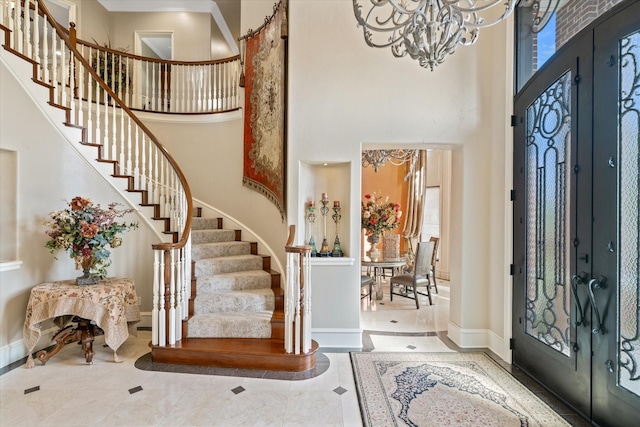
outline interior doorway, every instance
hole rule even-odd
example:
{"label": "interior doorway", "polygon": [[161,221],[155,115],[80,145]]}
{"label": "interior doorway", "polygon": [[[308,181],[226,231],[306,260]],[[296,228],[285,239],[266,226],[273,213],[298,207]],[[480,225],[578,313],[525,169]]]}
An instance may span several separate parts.
{"label": "interior doorway", "polygon": [[[437,303],[430,307],[428,300],[421,301],[419,310],[422,314],[416,312],[416,306],[411,301],[404,301],[400,298],[394,298],[393,305],[408,302],[407,308],[395,312],[398,316],[410,313],[420,320],[413,325],[421,324],[430,331],[436,329],[441,332],[447,331],[449,303],[448,281],[450,277],[449,268],[449,241],[451,174],[451,150],[426,149],[426,168],[424,192],[425,204],[421,221],[422,225],[419,237],[413,238],[410,245],[400,236],[400,255],[403,259],[412,247],[417,248],[418,241],[427,241],[432,237],[439,237],[436,277],[439,294],[431,293],[435,300],[440,299],[442,307],[437,307]],[[362,168],[362,183],[361,194],[363,203],[367,202],[366,195],[377,195],[388,201],[400,204],[403,212],[401,219],[406,219],[409,183],[405,180],[411,169],[410,163],[387,162],[383,165],[379,165],[377,171],[370,165]],[[371,304],[367,299],[363,299],[361,307],[365,318],[369,320],[372,315],[384,317],[390,315],[389,279],[393,271],[386,268],[379,284],[381,288],[375,295],[380,299]],[[360,258],[365,260],[370,244],[363,229],[361,239]],[[392,232],[401,236],[404,226],[403,220],[399,227]],[[384,254],[383,239],[377,245],[380,252]],[[365,266],[362,270],[362,275],[371,274]],[[386,313],[379,313],[380,303],[384,306]]]}
{"label": "interior doorway", "polygon": [[135,54],[149,59],[145,61],[136,61],[138,65],[136,72],[137,78],[135,98],[137,102],[136,107],[143,110],[163,111],[170,110],[171,102],[171,94],[172,78],[171,65],[158,60],[174,60],[174,31],[135,31]]}

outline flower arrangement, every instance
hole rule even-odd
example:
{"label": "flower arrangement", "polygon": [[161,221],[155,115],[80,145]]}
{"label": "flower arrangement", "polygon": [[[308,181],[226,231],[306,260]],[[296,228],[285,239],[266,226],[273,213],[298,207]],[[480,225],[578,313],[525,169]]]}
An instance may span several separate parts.
{"label": "flower arrangement", "polygon": [[127,223],[115,221],[116,219],[134,211],[133,209],[117,210],[118,203],[110,203],[107,209],[103,209],[98,203],[94,205],[91,201],[81,197],[74,197],[67,208],[63,210],[50,212],[50,219],[44,223],[50,229],[45,232],[51,239],[44,244],[52,254],[60,250],[65,250],[76,263],[76,269],[92,267],[95,276],[106,277],[106,269],[111,263],[110,252],[106,247],[117,248],[122,244],[122,238],[117,235],[138,227],[138,222]]}
{"label": "flower arrangement", "polygon": [[399,226],[402,213],[400,209],[400,204],[388,201],[388,197],[383,198],[382,196],[378,196],[375,194],[365,194],[366,201],[361,203],[361,214],[362,228],[366,229],[368,235],[374,234],[376,235],[386,231],[393,230]]}

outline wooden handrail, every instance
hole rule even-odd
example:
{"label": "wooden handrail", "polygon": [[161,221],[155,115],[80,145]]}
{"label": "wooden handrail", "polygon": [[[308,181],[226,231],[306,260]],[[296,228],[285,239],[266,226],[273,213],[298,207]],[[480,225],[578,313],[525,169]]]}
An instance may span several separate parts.
{"label": "wooden handrail", "polygon": [[37,3],[59,36],[65,43],[76,59],[102,88],[115,102],[147,135],[154,144],[163,154],[169,162],[179,178],[184,191],[187,204],[187,212],[185,220],[185,224],[178,242],[174,243],[160,243],[151,245],[154,250],[167,250],[180,249],[186,246],[189,239],[193,209],[193,204],[191,192],[186,178],[175,160],[164,146],[158,142],[157,138],[121,100],[118,96],[102,79],[80,53],[70,39],[75,39],[75,34],[71,37],[70,33],[75,33],[75,26],[72,26],[69,32],[64,31],[63,27],[54,19],[46,7],[41,1]]}
{"label": "wooden handrail", "polygon": [[134,59],[148,61],[146,62],[165,63],[171,65],[208,65],[232,62],[240,59],[239,54],[231,57],[213,60],[193,61],[188,61],[168,60],[157,58],[153,58],[136,55],[123,50],[115,49],[78,39],[77,43],[88,47],[110,53],[128,57]]}

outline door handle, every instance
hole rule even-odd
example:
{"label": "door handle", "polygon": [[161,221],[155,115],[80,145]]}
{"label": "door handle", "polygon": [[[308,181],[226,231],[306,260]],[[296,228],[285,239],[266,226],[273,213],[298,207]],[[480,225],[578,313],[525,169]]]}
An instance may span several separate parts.
{"label": "door handle", "polygon": [[596,279],[590,279],[588,287],[590,301],[593,307],[597,323],[594,323],[594,327],[592,330],[593,335],[604,334],[605,332],[603,323],[595,300],[594,291],[596,289],[601,289],[605,287],[606,277],[600,276]]}
{"label": "door handle", "polygon": [[578,295],[577,290],[577,285],[582,285],[587,283],[588,277],[587,272],[581,272],[572,276],[570,289],[573,295],[576,307],[578,312],[576,317],[576,326],[586,325],[585,319],[586,303],[584,308],[583,308]]}

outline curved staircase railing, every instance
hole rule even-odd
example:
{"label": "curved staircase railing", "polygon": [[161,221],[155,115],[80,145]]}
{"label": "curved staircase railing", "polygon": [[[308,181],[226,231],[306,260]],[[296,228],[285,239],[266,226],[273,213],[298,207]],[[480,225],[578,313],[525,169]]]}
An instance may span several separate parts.
{"label": "curved staircase railing", "polygon": [[89,160],[97,160],[96,169],[105,176],[126,183],[121,193],[132,205],[139,204],[141,213],[150,216],[161,235],[165,235],[164,241],[153,245],[154,259],[153,307],[152,312],[152,341],[154,345],[171,345],[181,338],[182,322],[188,315],[191,269],[190,232],[193,207],[190,189],[183,173],[174,159],[158,140],[103,80],[89,62],[76,47],[75,27],[72,23],[69,31],[61,27],[51,16],[45,5],[39,0],[0,0],[0,28],[4,33],[3,47],[33,65],[33,80],[49,89],[50,95],[49,104],[65,111],[65,126],[81,129],[82,139],[79,144],[95,148],[94,154],[87,155]]}
{"label": "curved staircase railing", "polygon": [[216,60],[190,62],[149,58],[128,53],[121,49],[115,49],[77,39],[77,49],[88,60],[93,68],[127,106],[131,109],[165,113],[196,114],[216,113],[237,110],[240,106],[240,79],[241,69],[240,56]]}

